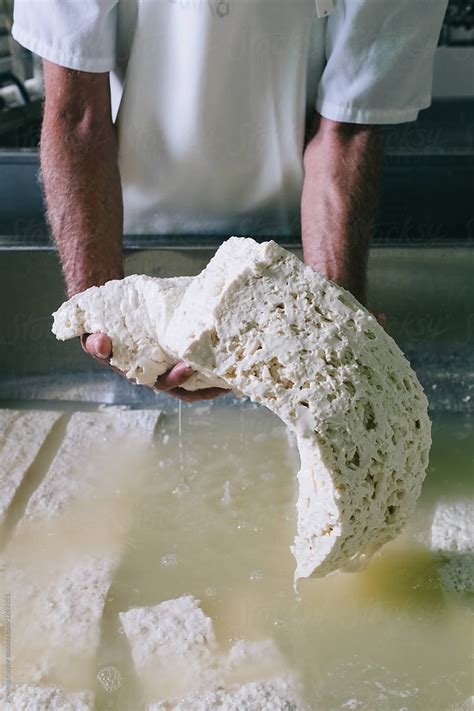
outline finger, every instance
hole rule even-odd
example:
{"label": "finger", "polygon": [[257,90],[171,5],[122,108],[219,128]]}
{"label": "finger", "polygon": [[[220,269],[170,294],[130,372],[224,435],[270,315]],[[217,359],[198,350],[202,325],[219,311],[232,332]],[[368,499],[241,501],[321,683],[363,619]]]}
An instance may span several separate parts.
{"label": "finger", "polygon": [[209,400],[228,394],[230,391],[226,389],[218,388],[207,388],[194,391],[187,391],[179,387],[167,391],[168,394],[178,399],[188,402],[194,402],[202,400]]}
{"label": "finger", "polygon": [[156,382],[155,387],[160,390],[168,391],[178,387],[188,380],[193,373],[192,367],[183,362],[179,362],[168,371],[159,377]]}
{"label": "finger", "polygon": [[85,343],[85,349],[93,356],[100,359],[106,359],[110,357],[112,352],[112,344],[109,337],[102,333],[98,333],[87,336]]}
{"label": "finger", "polygon": [[82,334],[79,338],[82,350],[87,353],[89,353],[86,347],[86,343],[87,339],[89,336],[89,334]]}

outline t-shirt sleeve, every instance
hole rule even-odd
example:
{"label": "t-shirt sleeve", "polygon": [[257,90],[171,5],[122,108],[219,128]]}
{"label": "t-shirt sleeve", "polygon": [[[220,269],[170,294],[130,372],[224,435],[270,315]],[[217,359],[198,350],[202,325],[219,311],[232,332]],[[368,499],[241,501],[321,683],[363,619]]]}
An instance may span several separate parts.
{"label": "t-shirt sleeve", "polygon": [[16,41],[26,48],[47,60],[67,68],[91,72],[106,72],[114,69],[116,61],[116,43],[118,0],[15,0],[12,34]]}
{"label": "t-shirt sleeve", "polygon": [[337,0],[335,12],[327,19],[325,47],[327,62],[319,85],[316,109],[324,116],[335,121],[379,124],[412,121],[416,119],[419,111],[429,106],[431,99],[434,56],[448,0]]}

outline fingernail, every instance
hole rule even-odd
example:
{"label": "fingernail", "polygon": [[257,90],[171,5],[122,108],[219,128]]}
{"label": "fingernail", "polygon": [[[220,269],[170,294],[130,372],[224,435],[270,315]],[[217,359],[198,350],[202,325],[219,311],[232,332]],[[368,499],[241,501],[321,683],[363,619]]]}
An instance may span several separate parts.
{"label": "fingernail", "polygon": [[108,348],[102,347],[102,344],[99,344],[95,342],[94,341],[92,349],[95,356],[99,358],[107,358],[109,354]]}

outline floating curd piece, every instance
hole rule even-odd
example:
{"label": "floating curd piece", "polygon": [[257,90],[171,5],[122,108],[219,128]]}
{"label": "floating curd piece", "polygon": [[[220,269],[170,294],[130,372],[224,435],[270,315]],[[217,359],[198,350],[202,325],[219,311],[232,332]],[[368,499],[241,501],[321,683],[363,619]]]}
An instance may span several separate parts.
{"label": "floating curd piece", "polygon": [[189,595],[176,599],[165,601],[153,607],[133,608],[119,615],[122,626],[130,645],[135,668],[138,676],[149,698],[176,699],[185,694],[208,687],[216,682],[216,673],[213,664],[213,654],[216,649],[212,620],[204,615],[196,599]]}
{"label": "floating curd piece", "polygon": [[219,688],[190,696],[175,704],[162,703],[152,704],[148,707],[148,711],[298,711],[302,711],[303,706],[297,689],[292,678],[278,677],[271,679],[247,683],[230,690],[221,689]]}
{"label": "floating curd piece", "polygon": [[461,553],[474,553],[474,500],[465,499],[453,502],[441,502],[436,508],[431,528],[431,547],[434,552],[447,555]]}
{"label": "floating curd piece", "polygon": [[448,562],[439,567],[439,574],[442,581],[444,590],[448,592],[474,592],[474,553],[453,556]]}
{"label": "floating curd piece", "polygon": [[42,573],[28,568],[7,566],[4,573],[4,585],[12,597],[12,627],[15,631],[15,645],[12,656],[12,664],[15,669],[15,676],[28,683],[46,681],[53,675],[56,683],[64,680],[86,685],[94,676],[96,654],[100,640],[100,626],[106,597],[119,559],[118,555],[107,559],[92,555],[82,555],[69,566],[59,566],[44,564]]}
{"label": "floating curd piece", "polygon": [[61,416],[60,412],[42,410],[30,411],[0,410],[0,525],[3,524],[9,507],[28,470],[36,458],[42,445],[56,422]]}
{"label": "floating curd piece", "polygon": [[[107,333],[113,343],[114,364],[129,374],[147,376],[141,382],[152,382],[155,376],[181,359],[189,363],[199,373],[183,386],[188,389],[213,385],[223,386],[263,404],[278,415],[296,437],[300,458],[297,536],[292,549],[297,565],[294,579],[313,575],[322,576],[341,568],[356,568],[400,531],[413,512],[426,471],[431,440],[426,398],[413,370],[398,347],[369,312],[349,293],[318,274],[273,242],[258,244],[253,240],[234,237],[223,243],[200,276],[185,279],[156,279],[136,275],[89,289],[64,303],[54,315],[53,331],[60,340],[100,331]],[[161,357],[152,355],[156,347]]]}
{"label": "floating curd piece", "polygon": [[0,686],[0,698],[1,708],[5,711],[47,711],[93,711],[94,707],[93,693],[89,692],[85,692],[67,693],[59,689],[49,686],[19,685],[8,691],[6,686]]}
{"label": "floating curd piece", "polygon": [[474,592],[474,500],[467,499],[454,502],[442,502],[436,507],[431,529],[431,546],[433,551],[439,558],[439,572],[444,589],[448,592]]}
{"label": "floating curd piece", "polygon": [[148,706],[148,710],[169,709],[181,710],[242,709],[254,711],[286,709],[286,711],[300,708],[298,685],[295,677],[287,673],[285,660],[272,640],[253,642],[240,640],[233,645],[228,654],[221,653],[216,642],[212,622],[199,607],[199,601],[189,595],[182,597],[160,603],[154,607],[134,608],[119,615],[122,626],[129,642],[136,671],[147,698],[156,699]]}

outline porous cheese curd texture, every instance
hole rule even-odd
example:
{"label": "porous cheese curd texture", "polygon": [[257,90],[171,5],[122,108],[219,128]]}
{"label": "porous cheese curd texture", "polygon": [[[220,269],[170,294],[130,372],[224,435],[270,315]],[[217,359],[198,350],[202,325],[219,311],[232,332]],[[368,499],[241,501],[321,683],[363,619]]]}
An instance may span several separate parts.
{"label": "porous cheese curd texture", "polygon": [[361,567],[379,547],[396,536],[412,514],[426,473],[431,437],[426,398],[413,370],[397,345],[372,316],[351,294],[323,277],[272,241],[259,244],[252,239],[233,237],[223,243],[205,269],[196,277],[160,279],[136,275],[85,290],[62,305],[54,315],[53,331],[60,341],[89,333],[104,332],[112,339],[113,364],[139,383],[149,384],[179,360],[189,362],[197,373],[183,386],[189,390],[211,386],[227,387],[262,404],[279,416],[296,437],[300,458],[297,534],[292,549],[297,565],[294,579]]}

